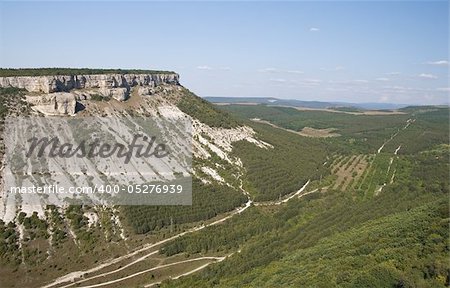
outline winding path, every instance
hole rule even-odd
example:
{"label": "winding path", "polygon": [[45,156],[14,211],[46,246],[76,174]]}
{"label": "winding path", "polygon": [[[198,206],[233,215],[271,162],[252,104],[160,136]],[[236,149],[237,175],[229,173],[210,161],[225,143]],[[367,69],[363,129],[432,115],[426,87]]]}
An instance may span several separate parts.
{"label": "winding path", "polygon": [[[309,179],[300,189],[293,194],[282,200],[274,202],[263,202],[255,203],[249,198],[245,205],[236,209],[230,214],[222,218],[208,224],[195,227],[166,239],[147,245],[142,248],[117,258],[110,260],[90,269],[72,272],[57,279],[51,283],[44,286],[41,288],[50,288],[67,282],[71,282],[61,287],[61,288],[65,288],[91,280],[110,275],[123,270],[131,266],[144,260],[150,256],[157,254],[159,250],[152,251],[146,254],[122,267],[112,271],[110,271],[89,277],[80,279],[83,275],[95,272],[130,258],[140,253],[147,251],[160,245],[190,233],[202,230],[202,229],[222,223],[231,218],[235,215],[240,214],[250,207],[253,203],[255,206],[272,205],[280,205],[285,203],[297,196],[299,198],[305,195],[318,191],[318,189],[302,194],[310,182]],[[158,269],[197,260],[214,258],[215,262],[208,263],[171,279],[176,279],[196,272],[206,267],[212,263],[223,261],[223,260],[230,255],[223,257],[202,257],[159,266],[142,271],[120,278],[106,282],[88,286],[81,286],[86,288],[91,287],[98,287],[118,282]],[[243,190],[245,195],[250,196],[247,192]],[[156,283],[150,285],[155,285]]]}
{"label": "winding path", "polygon": [[97,266],[87,270],[75,271],[63,276],[58,278],[53,282],[42,287],[43,288],[47,288],[51,287],[68,282],[72,282],[62,287],[69,287],[74,285],[80,283],[97,278],[113,274],[131,266],[146,259],[146,258],[159,252],[159,250],[153,251],[116,270],[107,272],[82,279],[76,281],[77,278],[81,278],[83,275],[95,272],[115,264],[160,245],[190,233],[194,232],[199,231],[207,227],[216,225],[221,223],[229,219],[235,215],[241,213],[250,207],[253,202],[249,199],[244,206],[234,210],[231,214],[227,216],[205,225],[198,226],[191,229],[178,234],[166,239],[162,240],[152,244],[147,245],[142,248],[130,253],[114,259],[105,262]]}
{"label": "winding path", "polygon": [[[222,261],[227,257],[200,257],[198,258],[190,259],[176,262],[168,264],[161,265],[141,271],[116,279],[110,281],[92,285],[86,286],[81,286],[81,288],[90,288],[99,287],[103,286],[120,282],[124,280],[128,279],[153,271],[163,268],[174,266],[180,264],[192,262],[202,260],[215,260]],[[192,271],[188,271],[190,272],[184,273],[186,275],[187,275]],[[180,278],[183,274],[182,275],[176,276]],[[207,265],[202,265],[206,267]],[[207,264],[209,265],[210,263]],[[171,278],[174,279],[176,278]]]}

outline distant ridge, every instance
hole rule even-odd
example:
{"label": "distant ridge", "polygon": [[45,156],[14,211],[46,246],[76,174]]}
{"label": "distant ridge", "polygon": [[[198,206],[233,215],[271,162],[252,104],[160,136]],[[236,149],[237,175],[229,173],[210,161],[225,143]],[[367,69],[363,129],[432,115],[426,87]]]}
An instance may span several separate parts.
{"label": "distant ridge", "polygon": [[309,101],[305,101],[292,99],[280,99],[272,97],[204,97],[204,99],[210,102],[215,103],[219,103],[242,104],[246,103],[251,104],[262,104],[278,106],[285,106],[302,107],[318,109],[334,108],[339,107],[373,110],[394,109],[398,109],[410,106],[412,105],[404,104],[380,103],[358,103],[336,102]]}

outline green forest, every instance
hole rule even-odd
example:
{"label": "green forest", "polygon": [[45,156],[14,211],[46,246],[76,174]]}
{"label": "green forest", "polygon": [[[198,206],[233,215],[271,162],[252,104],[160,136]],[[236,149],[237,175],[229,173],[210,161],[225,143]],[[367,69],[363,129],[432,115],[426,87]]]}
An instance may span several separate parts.
{"label": "green forest", "polygon": [[343,135],[340,137],[328,138],[328,142],[342,150],[354,153],[373,153],[400,128],[404,126],[411,115],[407,114],[377,115],[353,115],[353,114],[312,110],[302,111],[295,108],[270,106],[264,105],[227,105],[219,108],[232,113],[242,118],[246,118],[250,119],[257,118],[268,121],[280,127],[296,131],[299,131],[306,127],[311,127],[317,129],[325,129],[330,128],[337,129],[333,132]]}
{"label": "green forest", "polygon": [[228,260],[206,269],[197,275],[166,283],[164,287],[237,287],[243,284],[250,287],[303,286],[328,287],[332,286],[349,287],[444,287],[449,284],[450,268],[448,259],[449,247],[449,215],[448,204],[449,188],[448,171],[448,148],[444,151],[428,151],[412,156],[402,156],[408,164],[395,185],[387,186],[384,192],[370,199],[360,199],[347,192],[333,190],[322,193],[309,195],[301,199],[290,202],[281,209],[261,209],[254,207],[244,214],[221,226],[211,227],[204,231],[182,237],[166,245],[162,252],[168,255],[183,252],[188,254],[197,253],[236,251],[238,247],[242,250],[232,255]]}
{"label": "green forest", "polygon": [[263,124],[249,123],[256,132],[258,138],[273,146],[273,148],[260,148],[246,141],[240,141],[234,145],[233,154],[241,159],[244,165],[246,171],[245,184],[246,189],[253,195],[256,201],[260,201],[275,200],[287,194],[297,191],[309,180],[316,180],[329,174],[329,169],[322,165],[326,161],[328,145],[321,140],[317,139],[296,136],[289,132]]}
{"label": "green forest", "polygon": [[[276,287],[280,286],[301,287],[446,287],[450,286],[449,235],[449,156],[450,148],[448,144],[449,110],[441,108],[426,110],[417,107],[407,109],[407,114],[387,117],[394,122],[386,121],[376,122],[369,118],[363,124],[354,114],[344,121],[347,115],[329,119],[322,115],[316,116],[336,127],[354,124],[358,127],[340,127],[343,137],[320,139],[295,136],[291,133],[264,124],[247,122],[257,131],[260,138],[275,146],[282,147],[289,152],[282,161],[275,160],[276,156],[262,149],[254,154],[244,142],[236,145],[234,152],[242,158],[249,178],[247,185],[251,187],[257,201],[275,199],[277,194],[282,193],[283,183],[290,183],[291,189],[306,178],[289,178],[289,171],[296,169],[315,180],[315,187],[326,185],[335,179],[329,165],[317,165],[325,161],[331,162],[348,167],[351,153],[366,151],[374,153],[367,155],[367,168],[360,178],[346,189],[326,187],[299,199],[293,199],[283,206],[252,207],[239,216],[221,225],[206,228],[202,231],[183,236],[166,244],[160,252],[167,256],[179,254],[190,255],[232,255],[225,261],[209,266],[199,273],[176,280],[163,282],[163,287]],[[345,142],[359,133],[378,135],[381,130],[387,135],[398,133],[385,146],[379,155],[375,149],[381,143],[373,142],[370,150],[358,144],[350,149],[345,149]],[[233,107],[225,110],[240,110],[234,115],[241,118],[263,117],[259,107]],[[262,111],[287,110],[291,113],[304,113],[286,108],[261,107]],[[296,168],[294,159],[309,159],[310,166],[303,164]],[[282,149],[277,149],[277,156],[283,157]],[[291,123],[300,121],[296,114]],[[405,128],[408,119],[414,120]],[[304,151],[297,155],[294,150]],[[281,116],[289,123],[287,116]],[[331,127],[325,125],[316,128]]]}
{"label": "green forest", "polygon": [[192,206],[123,206],[122,209],[124,213],[125,220],[131,225],[135,233],[140,234],[162,229],[164,227],[170,227],[175,228],[180,224],[196,222],[212,218],[222,213],[230,211],[246,202],[247,198],[239,191],[230,187],[222,185],[216,183],[212,184],[204,184],[194,177],[192,187]]}

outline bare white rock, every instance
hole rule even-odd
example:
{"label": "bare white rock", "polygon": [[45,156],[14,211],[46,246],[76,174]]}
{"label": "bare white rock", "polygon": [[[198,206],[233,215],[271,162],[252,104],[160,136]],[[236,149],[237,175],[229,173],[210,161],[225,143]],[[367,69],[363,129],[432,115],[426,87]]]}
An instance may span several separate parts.
{"label": "bare white rock", "polygon": [[110,97],[111,97],[119,101],[124,101],[128,99],[129,97],[129,88],[102,88],[101,87],[100,92],[103,96]]}
{"label": "bare white rock", "polygon": [[43,76],[26,76],[0,77],[0,88],[12,87],[21,88],[31,92],[41,92],[45,93],[62,92],[67,92],[73,89],[85,89],[96,88],[100,89],[105,88],[127,88],[137,86],[145,86],[154,87],[161,84],[179,84],[179,75],[175,73],[161,73],[157,74],[107,74],[85,75],[65,75]]}
{"label": "bare white rock", "polygon": [[142,86],[138,88],[138,94],[142,96],[148,96],[153,94],[153,88],[152,88],[148,86]]}
{"label": "bare white rock", "polygon": [[59,92],[57,93],[45,94],[33,96],[27,95],[26,99],[30,104],[34,105],[33,108],[38,111],[46,115],[71,115],[75,114],[77,102],[75,94],[63,92]]}

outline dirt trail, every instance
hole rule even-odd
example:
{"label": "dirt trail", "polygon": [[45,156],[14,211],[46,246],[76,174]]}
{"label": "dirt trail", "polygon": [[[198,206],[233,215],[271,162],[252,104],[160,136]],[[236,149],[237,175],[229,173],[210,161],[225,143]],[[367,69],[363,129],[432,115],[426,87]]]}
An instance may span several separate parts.
{"label": "dirt trail", "polygon": [[[255,206],[266,205],[280,205],[287,202],[296,196],[300,197],[317,191],[318,189],[302,194],[310,182],[309,179],[297,192],[282,200],[274,202],[262,202],[256,203],[249,199],[245,204],[245,205],[236,209],[230,214],[206,225],[197,226],[191,229],[155,243],[147,245],[140,249],[112,260],[107,261],[95,267],[85,270],[72,272],[57,279],[51,283],[42,287],[45,288],[54,287],[56,286],[64,288],[68,287],[91,280],[101,277],[107,276],[123,270],[139,262],[143,261],[147,258],[159,252],[159,250],[152,251],[118,269],[95,275],[86,278],[80,279],[83,275],[95,272],[130,258],[140,253],[144,252],[189,233],[199,231],[207,227],[216,225],[222,223],[236,215],[243,212],[254,204]],[[121,278],[98,284],[85,287],[97,287],[118,282],[136,276],[156,269],[157,268],[163,268],[163,266],[158,266],[153,268],[135,273]],[[189,274],[200,270],[212,263],[193,269],[196,271],[188,271]],[[181,264],[181,262],[171,263],[170,265]],[[70,282],[63,286],[57,286],[66,282]],[[249,195],[245,190],[244,194]],[[176,277],[181,277],[184,275],[179,275]]]}
{"label": "dirt trail", "polygon": [[195,227],[191,229],[155,243],[147,245],[142,248],[130,253],[114,259],[105,262],[95,267],[86,270],[76,271],[60,277],[51,283],[46,285],[41,288],[53,287],[67,282],[72,282],[62,287],[68,287],[80,282],[85,282],[85,281],[112,274],[122,270],[144,260],[148,257],[155,254],[160,251],[153,251],[149,253],[144,255],[136,260],[117,270],[107,272],[83,279],[78,280],[80,281],[75,281],[75,279],[81,278],[83,275],[91,273],[96,272],[102,269],[118,263],[129,258],[158,246],[182,236],[194,232],[199,231],[207,227],[216,225],[221,223],[229,219],[235,215],[241,213],[250,207],[253,202],[249,199],[244,206],[240,207],[235,210],[229,215],[208,224]]}
{"label": "dirt trail", "polygon": [[80,286],[80,288],[90,288],[99,287],[103,286],[120,282],[140,275],[153,271],[163,268],[174,266],[180,264],[192,262],[202,260],[206,260],[221,261],[226,258],[224,257],[201,257],[197,258],[186,260],[176,262],[168,264],[161,265],[141,271],[134,273],[124,277],[105,282],[97,284],[86,286]]}
{"label": "dirt trail", "polygon": [[342,135],[333,132],[336,130],[335,128],[317,129],[310,127],[304,127],[301,131],[297,131],[281,127],[274,124],[268,121],[259,119],[258,118],[254,118],[249,120],[259,123],[266,124],[275,128],[279,129],[299,135],[306,137],[320,138],[337,137]]}
{"label": "dirt trail", "polygon": [[[154,255],[160,252],[158,251],[160,250],[156,250],[139,258],[136,260],[122,267],[115,270],[92,276],[93,277],[84,278],[80,280],[79,279],[76,283],[82,283],[91,280],[101,277],[116,273],[125,269],[139,262],[144,260],[150,256]],[[71,283],[70,284],[63,286],[60,287],[63,288],[69,287],[75,285],[75,283]]]}
{"label": "dirt trail", "polygon": [[254,202],[254,205],[257,206],[265,206],[276,205],[280,205],[287,202],[293,198],[297,196],[303,192],[306,188],[310,182],[310,180],[308,180],[298,191],[286,198],[282,200],[276,201],[258,202]]}

